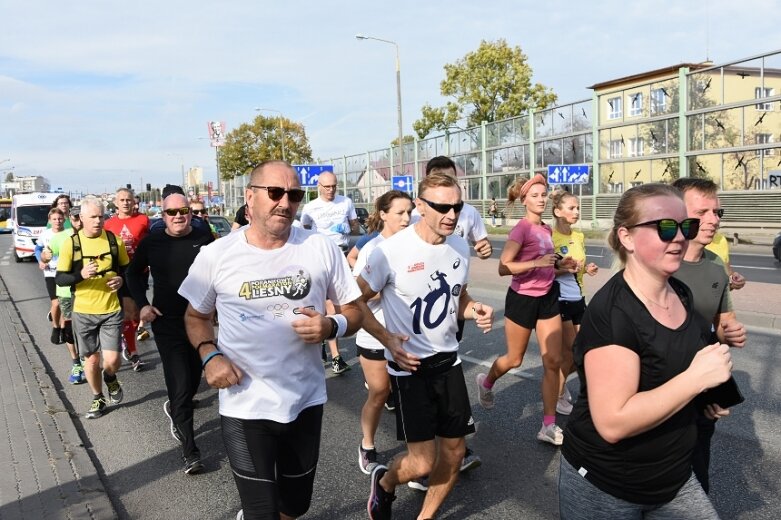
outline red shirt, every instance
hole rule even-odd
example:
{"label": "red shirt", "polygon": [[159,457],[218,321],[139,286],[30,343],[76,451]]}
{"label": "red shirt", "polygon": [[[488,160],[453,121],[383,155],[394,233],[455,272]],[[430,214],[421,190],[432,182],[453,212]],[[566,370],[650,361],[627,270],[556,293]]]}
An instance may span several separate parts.
{"label": "red shirt", "polygon": [[138,245],[141,240],[149,232],[149,220],[147,216],[143,214],[135,214],[128,218],[120,218],[117,214],[105,222],[104,228],[114,233],[124,244],[129,258],[132,259]]}

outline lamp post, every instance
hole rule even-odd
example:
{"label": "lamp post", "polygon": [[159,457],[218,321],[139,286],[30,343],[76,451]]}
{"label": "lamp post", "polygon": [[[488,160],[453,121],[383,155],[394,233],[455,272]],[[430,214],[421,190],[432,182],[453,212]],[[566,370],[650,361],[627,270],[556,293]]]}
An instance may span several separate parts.
{"label": "lamp post", "polygon": [[255,111],[261,112],[262,111],[273,112],[279,114],[279,128],[280,134],[281,148],[282,160],[286,162],[285,139],[285,135],[283,125],[283,115],[281,111],[275,109],[265,108],[255,108]]}
{"label": "lamp post", "polygon": [[165,155],[176,157],[180,159],[181,171],[182,183],[182,187],[185,191],[187,188],[186,184],[187,184],[184,168],[183,160],[183,156],[180,154],[172,152],[169,152]]}
{"label": "lamp post", "polygon": [[400,61],[399,48],[398,44],[394,41],[358,34],[354,37],[359,40],[372,40],[394,45],[396,50],[396,59],[395,63],[396,71],[397,108],[398,139],[399,153],[399,174],[403,174],[403,136],[402,113],[401,88],[400,75]]}

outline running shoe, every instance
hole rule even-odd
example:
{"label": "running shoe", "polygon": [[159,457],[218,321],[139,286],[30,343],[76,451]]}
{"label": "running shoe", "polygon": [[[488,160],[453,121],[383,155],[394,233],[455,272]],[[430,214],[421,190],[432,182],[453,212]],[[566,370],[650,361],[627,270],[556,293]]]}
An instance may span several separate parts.
{"label": "running shoe", "polygon": [[556,446],[562,445],[563,441],[563,431],[555,423],[547,426],[543,425],[541,429],[537,434],[537,439],[544,442],[547,442]]}
{"label": "running shoe", "polygon": [[391,392],[388,396],[385,403],[385,409],[393,413],[396,409],[396,401],[393,392]]}
{"label": "running shoe", "polygon": [[105,400],[103,396],[93,399],[93,400],[89,409],[85,416],[86,419],[91,419],[100,418],[105,412],[107,405]]}
{"label": "running shoe", "polygon": [[122,345],[122,356],[125,361],[131,361],[131,356],[123,340]]}
{"label": "running shoe", "polygon": [[138,327],[137,332],[137,341],[144,341],[150,338],[150,333],[143,327]]}
{"label": "running shoe", "polygon": [[83,367],[81,364],[73,364],[72,367],[71,373],[69,377],[69,384],[81,384],[85,382]]}
{"label": "running shoe", "polygon": [[478,399],[481,406],[486,409],[493,409],[495,402],[495,397],[492,389],[488,389],[484,387],[484,382],[487,377],[487,374],[479,373],[476,377],[476,381],[478,392]]}
{"label": "running shoe", "polygon": [[179,442],[183,442],[183,438],[178,429],[174,423],[171,411],[169,399],[164,403],[163,407],[165,415],[168,417],[170,430],[172,437]]}
{"label": "running shoe", "polygon": [[185,458],[184,463],[184,468],[183,470],[185,474],[190,475],[196,474],[201,472],[204,468],[204,466],[200,459],[200,455],[193,455],[193,456]]}
{"label": "running shoe", "polygon": [[341,356],[335,356],[332,361],[332,371],[336,374],[341,374],[351,369],[351,367],[343,360]]}
{"label": "running shoe", "polygon": [[566,396],[560,396],[557,401],[556,410],[558,414],[565,415],[570,415],[574,406],[566,398]]}
{"label": "running shoe", "polygon": [[58,345],[63,343],[62,336],[62,329],[58,328],[52,328],[51,336],[50,337],[51,343]]}
{"label": "running shoe", "polygon": [[365,474],[370,475],[373,469],[377,464],[377,454],[376,449],[365,449],[361,446],[359,446],[359,466],[361,470]]}
{"label": "running shoe", "polygon": [[379,482],[384,474],[387,472],[387,467],[383,465],[378,464],[374,468],[371,474],[371,489],[370,496],[367,503],[367,511],[370,520],[391,520],[391,506],[396,497],[394,493],[389,493],[383,489]]}
{"label": "running shoe", "polygon": [[408,482],[408,487],[418,491],[425,492],[428,490],[429,484],[428,476],[425,476]]}
{"label": "running shoe", "polygon": [[130,362],[131,362],[133,371],[138,372],[142,371],[145,364],[144,362],[140,360],[139,356],[137,354],[132,356],[131,355]]}
{"label": "running shoe", "polygon": [[112,405],[121,403],[123,399],[123,391],[119,382],[116,378],[114,381],[106,383],[108,391],[109,397],[109,401]]}
{"label": "running shoe", "polygon": [[480,457],[474,453],[471,449],[467,447],[465,453],[462,463],[460,467],[460,472],[465,472],[469,471],[478,467],[483,463]]}

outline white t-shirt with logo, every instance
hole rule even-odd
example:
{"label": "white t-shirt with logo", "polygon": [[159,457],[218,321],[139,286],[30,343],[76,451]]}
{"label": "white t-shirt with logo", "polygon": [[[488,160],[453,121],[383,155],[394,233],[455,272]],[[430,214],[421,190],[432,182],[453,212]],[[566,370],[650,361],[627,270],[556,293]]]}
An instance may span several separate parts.
{"label": "white t-shirt with logo", "polygon": [[[465,238],[471,245],[489,236],[484,222],[478,210],[472,205],[465,203],[459,215],[456,227],[453,234]],[[415,206],[411,216],[410,227],[418,221],[422,217]]]}
{"label": "white t-shirt with logo", "polygon": [[[58,260],[58,256],[53,256],[46,266],[43,270],[43,274],[45,278],[55,277]],[[51,240],[55,233],[51,228],[46,228],[40,235],[37,241],[37,243],[42,245],[44,249],[49,246]]]}
{"label": "white t-shirt with logo", "polygon": [[[412,225],[381,242],[370,255],[361,275],[373,290],[381,294],[381,303],[387,330],[392,333],[402,333],[410,338],[403,346],[404,350],[424,359],[440,352],[453,352],[458,350],[457,331],[457,320],[461,290],[468,281],[470,254],[469,246],[463,238],[453,235],[449,236],[443,244],[433,245],[421,239]],[[408,375],[408,372],[395,372],[389,366],[389,372],[395,375]],[[391,353],[386,349],[386,359],[392,361]]]}
{"label": "white t-shirt with logo", "polygon": [[345,246],[349,244],[350,226],[349,221],[358,219],[352,200],[342,195],[336,195],[333,201],[328,201],[318,198],[306,204],[302,209],[301,222],[302,226],[311,226],[311,229],[327,236],[338,245]]}
{"label": "white t-shirt with logo", "polygon": [[356,300],[361,293],[340,250],[323,235],[292,227],[288,241],[281,249],[263,250],[248,244],[245,230],[239,230],[201,249],[178,292],[199,312],[208,313],[216,308],[220,318],[219,349],[245,373],[240,384],[220,391],[219,414],[240,419],[267,419],[282,423],[290,423],[306,408],[327,402],[320,344],[305,344],[293,330],[291,322],[304,317],[297,308],[308,307],[325,314],[325,300],[330,299],[338,305]]}
{"label": "white t-shirt with logo", "polygon": [[[370,255],[374,250],[384,239],[383,235],[378,235],[363,246],[359,252],[357,259],[353,267],[353,275],[357,277],[360,275]],[[378,350],[383,350],[385,346],[370,334],[361,328],[356,335],[356,344],[362,348]],[[375,317],[380,324],[385,325],[384,317],[381,302],[377,299],[372,299],[367,302],[367,306],[373,313]]]}

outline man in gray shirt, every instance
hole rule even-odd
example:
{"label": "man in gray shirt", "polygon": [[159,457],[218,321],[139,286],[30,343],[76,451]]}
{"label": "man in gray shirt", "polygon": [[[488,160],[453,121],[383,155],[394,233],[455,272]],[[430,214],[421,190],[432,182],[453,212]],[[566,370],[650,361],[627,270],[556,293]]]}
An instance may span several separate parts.
{"label": "man in gray shirt", "polygon": [[[689,178],[679,178],[672,185],[682,191],[688,217],[700,219],[700,226],[696,238],[690,240],[681,266],[674,276],[685,283],[692,291],[694,308],[712,324],[712,331],[720,342],[739,348],[744,347],[746,340],[746,330],[742,323],[738,322],[732,305],[730,293],[730,281],[722,261],[718,256],[705,248],[713,239],[723,214],[717,193],[718,189],[717,185],[709,179]],[[693,455],[693,469],[705,492],[709,491],[709,468],[711,439],[715,431],[715,422],[719,417],[729,414],[728,410],[723,410],[716,405],[711,405],[698,418],[698,442]]]}

